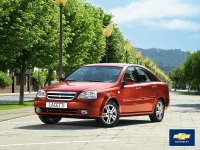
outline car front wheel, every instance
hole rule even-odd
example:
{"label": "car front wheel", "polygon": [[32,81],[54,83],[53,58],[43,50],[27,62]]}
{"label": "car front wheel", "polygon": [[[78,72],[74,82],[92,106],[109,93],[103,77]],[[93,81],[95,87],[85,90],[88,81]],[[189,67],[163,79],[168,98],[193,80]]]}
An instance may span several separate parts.
{"label": "car front wheel", "polygon": [[105,106],[103,112],[102,117],[97,119],[96,120],[98,124],[104,127],[112,127],[116,125],[119,119],[119,109],[116,103],[112,101],[109,101]]}
{"label": "car front wheel", "polygon": [[59,122],[62,118],[63,117],[56,116],[52,116],[40,115],[39,117],[42,122],[46,124],[55,124]]}
{"label": "car front wheel", "polygon": [[149,116],[150,120],[153,122],[161,122],[164,116],[164,106],[163,101],[159,99],[156,104],[155,108],[154,109],[154,113],[150,115]]}

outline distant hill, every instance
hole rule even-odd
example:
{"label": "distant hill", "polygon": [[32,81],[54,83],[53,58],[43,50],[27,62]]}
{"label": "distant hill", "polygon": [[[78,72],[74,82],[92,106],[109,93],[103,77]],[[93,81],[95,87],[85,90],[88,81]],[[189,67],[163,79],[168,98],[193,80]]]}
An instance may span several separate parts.
{"label": "distant hill", "polygon": [[171,49],[167,50],[154,48],[149,49],[135,48],[139,51],[141,51],[142,55],[143,56],[145,57],[146,56],[153,60],[157,65],[160,69],[168,73],[170,72],[178,66],[182,64],[186,61],[187,57],[187,53],[178,49]]}

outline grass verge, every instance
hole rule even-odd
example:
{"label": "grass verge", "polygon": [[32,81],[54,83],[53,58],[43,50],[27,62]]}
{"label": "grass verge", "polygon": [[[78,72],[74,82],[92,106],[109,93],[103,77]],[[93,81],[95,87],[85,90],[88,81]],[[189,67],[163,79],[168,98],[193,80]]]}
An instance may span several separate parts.
{"label": "grass verge", "polygon": [[200,93],[199,92],[191,91],[187,92],[189,91],[177,91],[177,94],[184,95],[200,95]]}
{"label": "grass verge", "polygon": [[0,110],[4,110],[15,109],[21,108],[32,107],[34,105],[34,101],[33,100],[31,101],[25,101],[23,105],[22,103],[20,106],[19,102],[12,102],[1,104],[0,105]]}

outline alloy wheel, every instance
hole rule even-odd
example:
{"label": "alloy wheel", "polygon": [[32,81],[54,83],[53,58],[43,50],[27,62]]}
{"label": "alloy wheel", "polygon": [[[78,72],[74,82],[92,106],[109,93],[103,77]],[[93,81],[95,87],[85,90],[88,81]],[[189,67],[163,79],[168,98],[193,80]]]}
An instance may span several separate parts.
{"label": "alloy wheel", "polygon": [[159,120],[161,120],[163,116],[163,103],[160,101],[159,101],[156,106],[156,115]]}
{"label": "alloy wheel", "polygon": [[116,121],[118,113],[117,114],[117,109],[111,104],[105,106],[103,114],[102,119],[106,124],[112,124]]}

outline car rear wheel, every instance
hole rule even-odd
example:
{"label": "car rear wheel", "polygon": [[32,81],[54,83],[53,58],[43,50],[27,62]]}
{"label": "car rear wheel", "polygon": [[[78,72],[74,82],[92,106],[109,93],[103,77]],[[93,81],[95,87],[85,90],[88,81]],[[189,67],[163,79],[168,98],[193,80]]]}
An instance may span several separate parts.
{"label": "car rear wheel", "polygon": [[150,120],[153,122],[161,122],[164,116],[164,106],[163,101],[159,99],[156,104],[155,108],[154,109],[154,113],[150,115],[149,116]]}
{"label": "car rear wheel", "polygon": [[116,103],[112,101],[109,101],[105,106],[103,112],[102,117],[97,119],[96,120],[98,124],[104,127],[112,127],[116,125],[119,119],[119,109]]}
{"label": "car rear wheel", "polygon": [[42,122],[46,124],[57,124],[62,118],[63,117],[56,116],[52,116],[40,115],[39,117]]}

